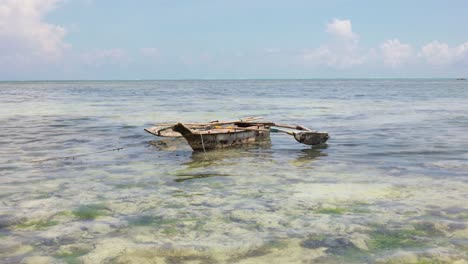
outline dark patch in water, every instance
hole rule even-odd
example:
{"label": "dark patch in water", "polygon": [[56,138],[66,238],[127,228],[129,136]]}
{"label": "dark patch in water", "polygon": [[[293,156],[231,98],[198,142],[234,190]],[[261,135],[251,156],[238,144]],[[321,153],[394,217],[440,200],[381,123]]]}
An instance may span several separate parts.
{"label": "dark patch in water", "polygon": [[64,144],[71,145],[78,144],[82,144],[90,142],[90,140],[86,139],[69,139],[71,140],[67,140],[62,143]]}
{"label": "dark patch in water", "polygon": [[350,250],[357,250],[357,249],[352,242],[345,238],[337,238],[321,236],[312,236],[305,240],[300,243],[301,247],[312,249],[323,247],[327,248],[326,252],[331,254],[340,255]]}
{"label": "dark patch in water", "polygon": [[181,264],[189,262],[191,263],[204,264],[214,264],[218,263],[217,261],[210,256],[192,256],[188,255],[190,256],[169,256],[165,258],[165,262],[168,264]]}
{"label": "dark patch in water", "polygon": [[15,170],[19,168],[16,166],[0,166],[0,171],[4,171]]}
{"label": "dark patch in water", "polygon": [[459,207],[449,207],[451,208],[447,208],[443,210],[445,213],[450,214],[456,214],[465,213],[467,210],[465,208]]}
{"label": "dark patch in water", "polygon": [[466,228],[467,227],[465,223],[451,223],[449,224],[448,225],[449,231],[462,230]]}
{"label": "dark patch in water", "polygon": [[223,177],[234,176],[229,174],[213,173],[199,173],[197,174],[178,174],[175,176],[180,177],[182,177],[173,181],[178,182],[183,182],[189,180],[200,179],[214,177]]}
{"label": "dark patch in water", "polygon": [[121,139],[135,139],[146,138],[146,135],[138,134],[132,134],[134,135],[128,135],[118,137]]}
{"label": "dark patch in water", "polygon": [[7,228],[17,223],[18,221],[18,220],[11,216],[0,216],[0,230],[6,228]]}
{"label": "dark patch in water", "polygon": [[437,229],[435,224],[431,222],[420,222],[413,225],[416,231],[415,233],[420,235],[423,236],[427,236],[431,237],[436,236],[444,236],[444,234],[441,230]]}

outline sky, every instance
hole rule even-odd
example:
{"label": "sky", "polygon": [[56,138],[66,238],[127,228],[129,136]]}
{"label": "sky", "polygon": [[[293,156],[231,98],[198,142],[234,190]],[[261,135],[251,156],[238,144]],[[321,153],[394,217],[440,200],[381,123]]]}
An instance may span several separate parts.
{"label": "sky", "polygon": [[321,1],[303,0],[137,0],[0,0],[0,80],[108,80],[173,79],[268,79],[351,78],[447,78],[468,77],[468,0],[435,1],[429,0],[358,1],[334,0]]}

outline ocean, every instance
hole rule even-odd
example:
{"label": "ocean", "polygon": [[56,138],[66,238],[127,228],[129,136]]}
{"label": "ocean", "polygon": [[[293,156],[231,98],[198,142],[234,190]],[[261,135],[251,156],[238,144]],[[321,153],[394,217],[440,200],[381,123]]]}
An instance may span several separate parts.
{"label": "ocean", "polygon": [[[454,263],[468,260],[468,82],[445,79],[355,79],[349,80],[201,80],[159,81],[66,81],[0,82],[0,263],[255,263]],[[154,137],[142,130],[159,122],[186,122],[234,120],[248,116],[260,116],[269,121],[301,125],[330,133],[330,139],[325,146],[312,147],[300,144],[287,134],[272,134],[271,140],[241,147],[195,154],[183,139]]]}

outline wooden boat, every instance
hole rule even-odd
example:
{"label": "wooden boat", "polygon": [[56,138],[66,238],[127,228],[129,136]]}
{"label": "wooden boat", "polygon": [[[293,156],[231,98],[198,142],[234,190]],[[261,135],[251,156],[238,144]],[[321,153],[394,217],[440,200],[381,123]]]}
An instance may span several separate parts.
{"label": "wooden boat", "polygon": [[[270,122],[263,122],[255,121],[259,117],[251,117],[234,121],[223,122],[217,121],[213,121],[209,123],[161,123],[154,127],[149,128],[144,130],[153,135],[163,137],[184,137],[194,151],[204,151],[223,148],[250,143],[263,139],[269,138],[271,132],[281,132],[293,136],[298,143],[309,145],[317,145],[325,143],[329,139],[328,132],[315,131],[299,125],[289,125]],[[271,127],[278,127],[292,129],[296,131],[283,130]]]}
{"label": "wooden boat", "polygon": [[270,135],[270,131],[268,126],[260,124],[254,125],[247,123],[235,123],[234,126],[212,128],[205,130],[193,129],[187,126],[182,123],[178,123],[173,127],[173,131],[180,133],[187,141],[193,150],[198,151],[204,151],[229,147],[251,143],[263,139],[267,139]]}

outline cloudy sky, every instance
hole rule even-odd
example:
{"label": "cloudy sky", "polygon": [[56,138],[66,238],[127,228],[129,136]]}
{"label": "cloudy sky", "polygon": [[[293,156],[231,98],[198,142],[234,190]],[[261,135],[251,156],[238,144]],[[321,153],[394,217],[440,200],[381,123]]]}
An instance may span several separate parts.
{"label": "cloudy sky", "polygon": [[334,1],[291,0],[287,1],[263,0],[137,0],[0,0],[0,80],[77,79],[225,79],[248,78],[345,78],[468,77],[468,0],[437,1],[398,1]]}

